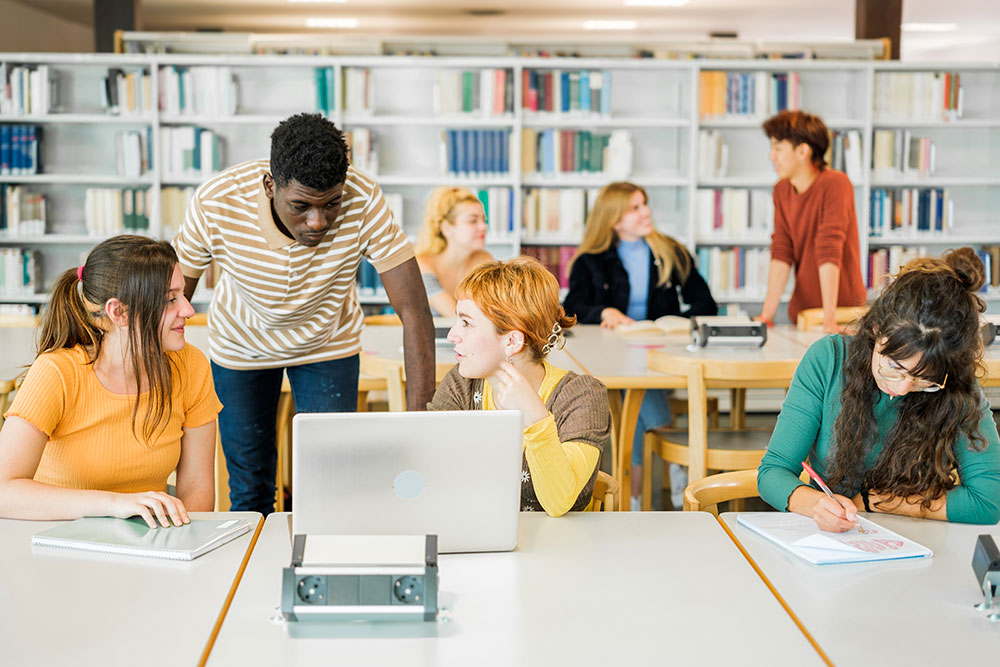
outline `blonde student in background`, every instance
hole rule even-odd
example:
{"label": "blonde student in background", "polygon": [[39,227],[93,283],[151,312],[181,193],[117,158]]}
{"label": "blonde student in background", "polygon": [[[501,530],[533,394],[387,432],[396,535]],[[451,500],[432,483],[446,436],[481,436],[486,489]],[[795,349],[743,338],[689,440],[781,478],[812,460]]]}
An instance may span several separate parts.
{"label": "blonde student in background", "polygon": [[455,289],[461,280],[476,266],[494,260],[485,249],[487,222],[482,203],[471,191],[463,187],[439,187],[433,191],[426,207],[424,223],[420,230],[415,250],[421,275],[433,315],[449,315],[455,311]]}
{"label": "blonde student in background", "polygon": [[[136,236],[117,236],[94,247],[84,266],[67,270],[57,279],[43,320],[37,356],[27,373],[0,431],[0,517],[22,519],[73,519],[85,516],[142,517],[150,526],[188,523],[188,511],[211,511],[214,506],[214,463],[217,416],[222,407],[215,393],[208,360],[199,350],[185,343],[185,322],[194,312],[184,295],[184,280],[171,244]],[[176,496],[167,495],[167,477],[176,469]]]}
{"label": "blonde student in background", "polygon": [[[558,300],[559,287],[555,277],[534,259],[522,258],[478,266],[457,287],[457,319],[447,338],[454,346],[457,363],[443,380],[428,408],[434,410],[477,410],[508,409],[521,410],[524,426],[521,511],[543,510],[553,517],[589,507],[602,450],[610,435],[610,417],[605,386],[597,380],[552,366],[545,358],[550,351],[563,345],[563,331],[575,323],[574,318],[567,317]],[[475,434],[469,434],[471,447],[475,446]]]}
{"label": "blonde student in background", "polygon": [[836,321],[836,306],[863,306],[866,298],[860,263],[860,251],[854,190],[846,174],[828,167],[824,159],[829,143],[829,134],[826,126],[818,116],[799,111],[783,111],[764,122],[763,128],[771,142],[770,158],[779,179],[773,189],[775,216],[767,290],[759,319],[772,325],[792,267],[796,270],[794,287],[787,311],[793,325],[800,310],[822,307],[824,330],[830,334],[842,330]]}
{"label": "blonde student in background", "polygon": [[[809,348],[794,376],[758,474],[759,495],[774,507],[814,518],[821,530],[841,532],[853,528],[857,511],[881,512],[968,523],[995,524],[1000,518],[1000,440],[990,407],[976,379],[982,355],[979,316],[986,308],[976,293],[984,283],[984,266],[970,247],[948,252],[943,259],[917,258],[903,267],[859,321],[855,335],[827,335]],[[806,459],[836,495],[832,498],[797,478]]]}
{"label": "blonde student in background", "polygon": [[[655,230],[645,188],[627,182],[616,182],[605,186],[600,192],[588,216],[583,240],[572,262],[569,280],[569,291],[564,304],[568,315],[575,315],[580,323],[597,324],[611,329],[640,320],[653,320],[668,315],[689,316],[717,314],[717,306],[705,281],[696,269],[694,259],[680,242]],[[640,411],[632,451],[632,472],[631,505],[633,510],[640,509],[644,432],[671,424],[667,392],[655,390],[646,392]],[[686,468],[671,464],[672,503],[675,509],[681,509],[683,490],[687,482]]]}

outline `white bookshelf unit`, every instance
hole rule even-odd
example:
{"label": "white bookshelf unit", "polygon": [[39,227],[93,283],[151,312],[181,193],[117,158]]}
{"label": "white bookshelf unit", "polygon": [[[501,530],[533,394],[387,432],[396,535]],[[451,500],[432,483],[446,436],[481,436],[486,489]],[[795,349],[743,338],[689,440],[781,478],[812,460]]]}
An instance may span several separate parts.
{"label": "white bookshelf unit", "polygon": [[[81,254],[107,235],[88,232],[85,222],[87,188],[146,190],[149,235],[169,239],[183,216],[184,198],[213,173],[212,163],[175,170],[164,138],[175,128],[180,142],[209,141],[207,154],[223,167],[268,155],[270,133],[280,120],[299,112],[324,112],[337,126],[370,142],[370,155],[355,155],[355,163],[368,165],[385,192],[402,204],[401,225],[414,238],[420,225],[427,196],[437,185],[460,184],[508,200],[510,223],[492,220],[488,247],[498,258],[579,243],[584,217],[597,189],[613,180],[629,180],[647,188],[657,227],[681,240],[704,265],[719,304],[739,304],[752,312],[763,298],[771,221],[766,210],[775,179],[761,123],[775,112],[779,86],[784,86],[785,104],[818,114],[851,144],[862,263],[875,251],[938,253],[957,245],[989,246],[1000,242],[993,211],[1000,210],[1000,72],[997,64],[919,64],[866,61],[488,57],[0,54],[1,71],[46,68],[54,88],[46,113],[0,114],[0,125],[36,125],[42,129],[41,173],[0,175],[0,182],[46,196],[45,235],[0,235],[0,247],[36,250],[42,266],[39,290],[46,290],[59,272],[79,263]],[[950,215],[940,231],[911,227],[872,229],[872,201],[879,191],[947,190]],[[887,172],[872,165],[877,132],[927,139],[934,145],[934,173]],[[454,171],[448,135],[472,142],[502,141],[507,168],[493,148],[486,174]],[[134,74],[138,108],[110,113],[102,102],[109,69]],[[116,135],[127,131],[144,136],[147,161],[142,173],[123,176],[116,156]],[[576,98],[558,94],[551,112],[525,96],[532,85],[567,78]],[[959,74],[962,114],[930,102],[950,73]],[[540,157],[522,154],[527,145],[541,149],[545,133],[561,150],[544,170]],[[40,294],[0,297],[0,303],[44,303]],[[726,199],[724,225],[703,206]],[[188,75],[183,108],[169,86]],[[470,100],[454,90],[454,82],[478,82]],[[1000,289],[986,291],[990,312],[998,312]],[[740,287],[733,252],[742,253],[744,285]],[[368,296],[361,301],[382,306],[385,295]],[[709,136],[715,163],[706,165]],[[471,102],[482,110],[456,111]],[[718,146],[725,145],[725,159],[719,162]]]}

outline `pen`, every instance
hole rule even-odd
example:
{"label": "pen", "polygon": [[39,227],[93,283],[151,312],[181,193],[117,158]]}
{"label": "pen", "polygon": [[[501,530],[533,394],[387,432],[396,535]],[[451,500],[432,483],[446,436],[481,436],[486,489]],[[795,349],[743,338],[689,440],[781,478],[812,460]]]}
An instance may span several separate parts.
{"label": "pen", "polygon": [[[801,464],[803,468],[808,474],[817,484],[824,493],[836,502],[834,495],[830,489],[826,484],[809,464],[803,461]],[[857,517],[854,522],[857,523]],[[837,501],[839,506],[839,501]]]}

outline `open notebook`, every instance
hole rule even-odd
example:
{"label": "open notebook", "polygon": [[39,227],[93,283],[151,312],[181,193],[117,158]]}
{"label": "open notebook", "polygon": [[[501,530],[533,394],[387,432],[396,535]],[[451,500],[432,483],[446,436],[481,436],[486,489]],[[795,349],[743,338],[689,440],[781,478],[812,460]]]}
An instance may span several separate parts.
{"label": "open notebook", "polygon": [[929,557],[933,555],[930,550],[864,518],[858,516],[858,528],[844,533],[834,533],[819,530],[814,520],[794,513],[762,512],[740,514],[737,519],[740,524],[787,549],[797,556],[817,565]]}
{"label": "open notebook", "polygon": [[250,522],[244,519],[215,520],[211,519],[191,519],[190,524],[151,529],[141,518],[122,519],[98,517],[88,517],[55,526],[32,536],[32,546],[55,547],[97,552],[176,560],[191,560],[228,542],[250,530]]}
{"label": "open notebook", "polygon": [[622,336],[661,336],[665,334],[689,334],[691,330],[691,322],[688,318],[672,315],[668,315],[652,320],[641,320],[619,326],[614,330]]}

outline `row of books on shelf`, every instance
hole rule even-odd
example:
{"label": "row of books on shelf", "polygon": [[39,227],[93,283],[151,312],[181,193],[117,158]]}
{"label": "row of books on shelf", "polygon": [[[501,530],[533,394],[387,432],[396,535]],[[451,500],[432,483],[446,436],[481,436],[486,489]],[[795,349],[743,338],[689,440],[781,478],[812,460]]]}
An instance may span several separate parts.
{"label": "row of books on shelf", "polygon": [[220,136],[213,131],[199,127],[187,126],[160,127],[160,157],[161,169],[166,178],[173,176],[189,175],[208,176],[222,169],[224,165],[223,142]]}
{"label": "row of books on shelf", "polygon": [[188,207],[196,189],[193,185],[186,187],[165,187],[160,190],[160,198],[162,238],[172,240],[179,229],[185,217]]}
{"label": "row of books on shelf", "polygon": [[357,277],[357,284],[359,295],[363,297],[372,297],[384,292],[384,288],[377,270],[366,259],[362,258],[359,267]]}
{"label": "row of books on shelf", "polygon": [[371,113],[374,109],[374,80],[370,70],[362,68],[344,68],[343,73],[343,97],[344,111],[350,113]]}
{"label": "row of books on shelf", "polygon": [[33,295],[41,292],[40,264],[38,251],[25,248],[1,248],[0,253],[0,297],[21,297]]}
{"label": "row of books on shelf", "polygon": [[607,71],[595,70],[563,71],[559,70],[534,70],[524,69],[522,73],[522,108],[527,111],[611,116],[611,73]]}
{"label": "row of books on shelf", "polygon": [[699,247],[697,251],[697,269],[718,301],[727,298],[748,298],[763,299],[765,294],[770,263],[770,250],[765,247],[739,248]]}
{"label": "row of books on shelf", "polygon": [[941,232],[952,228],[954,213],[954,201],[948,189],[934,188],[900,188],[896,189],[876,188],[870,192],[870,209],[869,232],[871,236],[879,236],[925,232]]}
{"label": "row of books on shelf", "polygon": [[125,69],[115,68],[110,68],[101,81],[101,105],[107,114],[125,116],[146,114],[152,112],[153,108],[152,93],[152,82],[148,71],[142,68]]}
{"label": "row of books on shelf", "polygon": [[874,112],[876,119],[939,120],[955,120],[962,117],[964,97],[959,72],[875,72]]}
{"label": "row of books on shelf", "polygon": [[344,130],[344,136],[350,150],[350,162],[355,168],[373,177],[378,175],[378,155],[375,136],[370,129],[366,128]]}
{"label": "row of books on shelf", "polygon": [[148,189],[127,188],[122,189],[108,188],[87,188],[85,195],[84,220],[88,235],[100,238],[123,233],[147,233],[150,227],[149,206],[150,197]]}
{"label": "row of books on shelf", "polygon": [[55,104],[58,87],[54,76],[48,65],[43,64],[35,66],[9,66],[5,63],[0,63],[0,116],[43,115],[49,113]]}
{"label": "row of books on shelf", "polygon": [[167,115],[231,116],[237,113],[239,104],[239,84],[230,66],[166,66],[159,69],[159,109]]}
{"label": "row of books on shelf", "polygon": [[564,289],[569,287],[569,276],[572,260],[576,253],[577,247],[572,245],[555,246],[551,245],[536,246],[532,245],[522,245],[521,250],[521,255],[532,257],[537,260],[550,272],[557,278],[560,288]]}
{"label": "row of books on shelf", "polygon": [[883,130],[874,130],[872,164],[875,174],[881,177],[895,176],[924,177],[932,176],[935,172],[936,154],[934,142],[928,138],[915,136],[908,130]]}
{"label": "row of books on shelf", "polygon": [[435,114],[471,114],[489,117],[502,116],[513,112],[513,82],[511,70],[499,68],[488,68],[479,70],[441,70],[436,73],[433,91],[433,109]]}
{"label": "row of books on shelf", "polygon": [[699,110],[701,118],[738,117],[748,117],[763,118],[786,109],[796,110],[800,108],[800,82],[798,73],[702,71],[699,75]]}
{"label": "row of books on shelf", "polygon": [[26,191],[23,186],[0,184],[0,237],[39,236],[45,234],[46,216],[46,201],[44,195]]}
{"label": "row of books on shelf", "polygon": [[144,131],[130,130],[122,131],[115,133],[115,159],[117,174],[124,178],[139,178],[149,170],[152,163],[152,141],[151,137],[152,127],[148,126]]}
{"label": "row of books on shelf", "polygon": [[443,132],[442,153],[442,171],[453,176],[466,177],[499,176],[509,174],[510,131],[505,129],[450,129]]}
{"label": "row of books on shelf", "polygon": [[487,242],[509,239],[514,233],[513,196],[513,189],[505,187],[480,188],[475,192],[482,203],[488,225]]}
{"label": "row of books on shelf", "polygon": [[698,189],[696,195],[697,228],[702,239],[708,240],[712,238],[739,239],[763,239],[770,235],[773,230],[774,210],[773,198],[770,191],[757,189],[732,188]]}
{"label": "row of books on shelf", "polygon": [[41,127],[35,125],[4,124],[0,126],[0,175],[24,175],[41,173],[41,151],[42,133]]}
{"label": "row of books on shelf", "polygon": [[[899,245],[868,251],[868,273],[867,288],[876,289],[883,286],[883,277],[895,273],[904,265],[915,258],[928,256],[927,246],[908,246]],[[981,291],[985,292],[1000,288],[1000,245],[985,245],[976,251],[984,265],[986,280]]]}
{"label": "row of books on shelf", "polygon": [[316,104],[316,111],[328,117],[336,108],[336,99],[335,68],[327,66],[314,68],[314,81]]}
{"label": "row of books on shelf", "polygon": [[568,174],[609,174],[613,178],[625,178],[632,171],[632,148],[631,133],[627,130],[614,130],[609,133],[592,132],[587,130],[537,130],[525,127],[522,131],[521,157],[523,174],[535,173],[543,175]]}
{"label": "row of books on shelf", "polygon": [[525,193],[522,204],[522,220],[527,242],[534,238],[582,239],[583,232],[587,216],[599,193],[599,188],[533,188]]}
{"label": "row of books on shelf", "polygon": [[862,165],[863,161],[863,146],[860,132],[856,130],[844,131],[835,131],[830,131],[830,139],[829,146],[824,158],[829,166],[846,173],[852,184],[860,185],[863,179]]}

